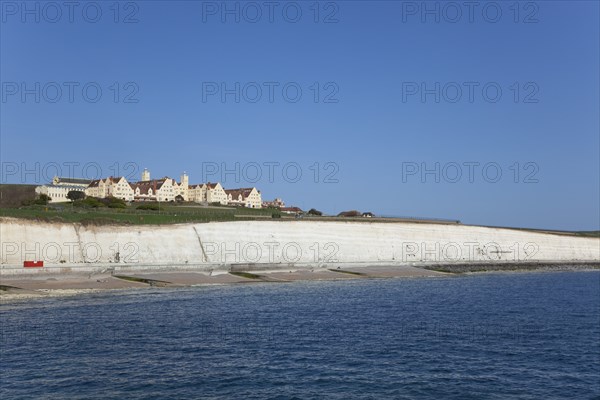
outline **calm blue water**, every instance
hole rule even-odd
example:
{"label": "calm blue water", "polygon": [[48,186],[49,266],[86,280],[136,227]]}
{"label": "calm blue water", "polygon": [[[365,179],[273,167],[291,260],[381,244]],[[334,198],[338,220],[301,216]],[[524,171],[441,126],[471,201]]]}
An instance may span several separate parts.
{"label": "calm blue water", "polygon": [[0,398],[100,398],[123,399],[154,398],[408,398],[503,399],[598,398],[600,390],[600,272],[487,274],[447,278],[374,280],[210,287],[94,295],[11,304],[0,306],[1,329]]}

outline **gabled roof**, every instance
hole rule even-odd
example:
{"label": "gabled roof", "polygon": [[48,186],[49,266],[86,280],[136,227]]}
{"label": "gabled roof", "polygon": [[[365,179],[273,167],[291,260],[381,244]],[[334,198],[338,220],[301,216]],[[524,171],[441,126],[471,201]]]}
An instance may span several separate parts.
{"label": "gabled roof", "polygon": [[165,177],[165,178],[151,180],[149,181],[141,181],[134,183],[130,183],[130,185],[134,191],[139,188],[141,194],[147,194],[150,189],[154,192],[162,187],[167,180],[173,180],[170,178]]}
{"label": "gabled roof", "polygon": [[114,177],[110,176],[112,177],[107,178],[107,181],[110,181],[114,183],[117,183],[123,179],[123,177]]}
{"label": "gabled roof", "polygon": [[254,188],[240,188],[238,189],[226,189],[225,191],[227,195],[231,194],[232,198],[232,199],[236,199],[241,195],[243,200],[244,199],[248,198]]}
{"label": "gabled roof", "polygon": [[117,183],[121,181],[125,177],[112,177],[112,176],[105,179],[98,179],[90,181],[88,187],[91,188],[95,187],[99,187],[100,183],[106,183],[104,184],[113,183]]}
{"label": "gabled roof", "polygon": [[102,179],[96,179],[91,181],[88,186],[89,188],[94,187],[98,187],[100,183],[105,181]]}

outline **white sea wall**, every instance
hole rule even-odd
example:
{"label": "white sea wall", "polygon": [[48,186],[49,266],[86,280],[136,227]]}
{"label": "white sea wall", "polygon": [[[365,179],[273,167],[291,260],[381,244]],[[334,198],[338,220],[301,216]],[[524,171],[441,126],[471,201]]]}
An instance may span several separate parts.
{"label": "white sea wall", "polygon": [[[558,262],[571,263],[600,261],[600,239],[499,228],[478,227],[454,224],[302,221],[249,221],[151,226],[147,225],[125,226],[84,226],[80,224],[39,222],[4,217],[0,222],[0,273],[6,274],[85,271],[94,268],[139,269],[153,267],[174,267],[190,269],[204,269],[225,268],[235,265],[250,268],[269,266],[275,268],[384,264],[391,265],[402,265],[470,263]],[[23,268],[24,260],[44,260],[44,268]]]}

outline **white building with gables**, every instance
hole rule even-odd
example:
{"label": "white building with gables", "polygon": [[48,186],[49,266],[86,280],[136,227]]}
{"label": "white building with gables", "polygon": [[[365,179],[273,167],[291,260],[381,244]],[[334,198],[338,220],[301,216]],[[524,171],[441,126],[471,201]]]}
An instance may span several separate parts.
{"label": "white building with gables", "polygon": [[107,177],[109,178],[95,180],[91,181],[85,191],[86,196],[89,196],[99,198],[113,197],[128,201],[134,201],[134,191],[125,177]]}
{"label": "white building with gables", "polygon": [[237,189],[225,190],[227,196],[227,200],[228,204],[232,205],[241,206],[249,208],[262,208],[262,200],[260,191],[253,187],[254,188],[241,188]]}
{"label": "white building with gables", "polygon": [[254,188],[245,188],[225,190],[220,183],[206,183],[190,185],[188,175],[184,172],[180,177],[180,181],[167,177],[156,179],[151,179],[149,171],[145,168],[141,175],[141,180],[130,184],[125,177],[110,177],[103,179],[90,180],[54,177],[52,184],[39,186],[36,189],[36,193],[49,195],[51,202],[64,202],[71,201],[66,197],[69,191],[76,190],[84,192],[87,196],[99,198],[113,197],[129,201],[156,201],[167,202],[179,200],[201,203],[218,203],[222,205],[232,205],[253,208],[262,208],[261,192]]}

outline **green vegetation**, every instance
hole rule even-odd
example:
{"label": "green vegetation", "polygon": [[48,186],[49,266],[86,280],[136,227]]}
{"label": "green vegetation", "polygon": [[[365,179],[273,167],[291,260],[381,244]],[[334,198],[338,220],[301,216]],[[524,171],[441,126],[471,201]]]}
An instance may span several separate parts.
{"label": "green vegetation", "polygon": [[[48,195],[44,194],[40,194],[36,200],[31,201],[30,204],[37,205],[46,205],[50,202],[51,198]],[[27,201],[23,202],[26,204],[30,203]]]}
{"label": "green vegetation", "polygon": [[118,208],[123,209],[127,208],[127,203],[122,199],[117,198],[113,197],[109,197],[104,199],[99,199],[110,208]]}
{"label": "green vegetation", "polygon": [[151,203],[149,204],[142,204],[136,207],[137,210],[146,210],[159,211],[160,209],[160,205],[157,203]]}
{"label": "green vegetation", "polygon": [[129,281],[144,283],[148,283],[148,279],[141,278],[128,276],[120,275],[113,275],[114,278],[116,278]]}
{"label": "green vegetation", "polygon": [[149,203],[128,205],[120,199],[98,199],[90,197],[83,200],[78,200],[73,203],[59,203],[44,205],[30,205],[17,208],[0,208],[0,217],[24,218],[52,222],[78,222],[89,225],[124,224],[128,225],[155,224],[196,223],[271,219],[273,210],[225,207],[210,207],[187,203],[182,204],[172,203]]}
{"label": "green vegetation", "polygon": [[105,204],[100,201],[99,199],[93,197],[89,197],[82,200],[75,201],[72,206],[83,208],[96,208],[105,207]]}
{"label": "green vegetation", "polygon": [[83,200],[86,197],[84,192],[82,191],[72,190],[67,193],[67,198],[73,201],[79,200]]}
{"label": "green vegetation", "polygon": [[123,200],[118,198],[113,197],[109,197],[101,199],[96,198],[92,197],[88,197],[82,200],[77,200],[73,202],[74,207],[89,208],[100,208],[104,207],[126,209],[128,204]]}
{"label": "green vegetation", "polygon": [[359,211],[355,210],[352,210],[348,211],[341,212],[336,216],[341,217],[357,217],[361,216],[361,213]]}
{"label": "green vegetation", "polygon": [[40,194],[37,198],[28,200],[22,200],[21,204],[26,206],[33,205],[46,205],[50,202],[51,198],[48,196],[44,194]]}
{"label": "green vegetation", "polygon": [[231,275],[233,275],[250,279],[261,279],[260,275],[254,274],[247,272],[230,272]]}
{"label": "green vegetation", "polygon": [[574,233],[578,236],[589,237],[600,237],[600,231],[578,231],[580,232],[576,232]]}
{"label": "green vegetation", "polygon": [[129,276],[121,275],[113,275],[113,277],[124,280],[135,282],[143,283],[147,284],[151,286],[166,286],[171,283],[170,282],[159,280]]}
{"label": "green vegetation", "polygon": [[344,270],[340,269],[329,269],[329,271],[342,273],[354,275],[361,276],[367,276],[367,275],[362,273],[351,271]]}

